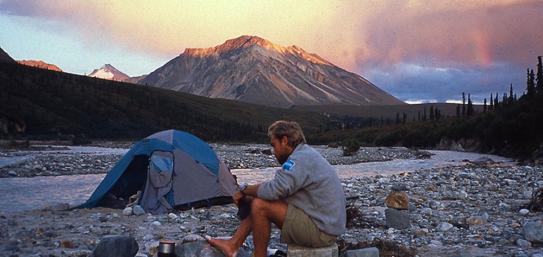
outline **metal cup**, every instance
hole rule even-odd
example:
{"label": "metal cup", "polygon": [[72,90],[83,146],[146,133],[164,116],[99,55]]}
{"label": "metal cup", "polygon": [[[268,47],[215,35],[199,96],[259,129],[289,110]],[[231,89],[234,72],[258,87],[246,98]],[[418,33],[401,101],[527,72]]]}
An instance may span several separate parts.
{"label": "metal cup", "polygon": [[158,252],[158,256],[160,257],[164,256],[167,257],[171,256],[175,256],[175,242],[171,240],[161,240],[159,241]]}

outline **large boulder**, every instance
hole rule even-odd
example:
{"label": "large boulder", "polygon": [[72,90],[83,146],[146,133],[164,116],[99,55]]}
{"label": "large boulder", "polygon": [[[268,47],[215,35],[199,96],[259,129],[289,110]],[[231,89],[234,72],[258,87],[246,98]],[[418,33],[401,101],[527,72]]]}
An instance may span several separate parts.
{"label": "large boulder", "polygon": [[390,228],[401,229],[406,229],[410,227],[410,216],[408,211],[406,210],[400,210],[389,208],[385,210],[386,226]]}
{"label": "large boulder", "polygon": [[533,243],[543,243],[543,220],[539,220],[537,221],[530,221],[525,223],[523,227],[523,231],[525,239]]}
{"label": "large boulder", "polygon": [[94,250],[92,256],[95,257],[134,257],[137,253],[139,249],[139,246],[137,242],[132,236],[109,235],[102,238]]}

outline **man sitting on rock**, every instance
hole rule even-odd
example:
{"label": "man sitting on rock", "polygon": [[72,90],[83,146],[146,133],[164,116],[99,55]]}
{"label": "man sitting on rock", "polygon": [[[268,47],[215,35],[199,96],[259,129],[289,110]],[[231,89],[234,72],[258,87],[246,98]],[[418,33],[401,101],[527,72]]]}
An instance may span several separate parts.
{"label": "man sitting on rock", "polygon": [[345,196],[342,186],[335,170],[316,150],[307,145],[301,128],[298,123],[291,121],[276,121],[267,129],[275,155],[282,168],[276,171],[274,179],[256,185],[240,186],[240,191],[234,194],[233,199],[238,206],[242,198],[251,199],[251,214],[242,221],[232,238],[225,240],[207,238],[209,243],[220,250],[227,256],[234,256],[249,234],[252,232],[255,249],[254,256],[259,257],[266,256],[272,222],[281,230],[281,242],[291,244],[308,247],[325,247],[334,244],[337,237],[345,232],[346,216],[345,206],[346,202]]}

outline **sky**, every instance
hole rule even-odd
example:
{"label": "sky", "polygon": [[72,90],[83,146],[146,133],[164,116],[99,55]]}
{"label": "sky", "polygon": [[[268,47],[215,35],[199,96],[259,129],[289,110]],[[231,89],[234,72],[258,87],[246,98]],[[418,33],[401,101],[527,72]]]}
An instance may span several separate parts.
{"label": "sky", "polygon": [[179,55],[187,48],[213,47],[240,35],[255,35],[285,46],[295,45],[316,54],[345,69],[363,76],[382,89],[409,103],[454,101],[461,98],[461,92],[471,93],[474,102],[480,102],[492,92],[503,94],[512,82],[516,94],[522,94],[526,83],[526,68],[535,68],[537,56],[543,54],[543,0],[345,0],[341,1],[301,0],[292,1],[220,0],[198,1],[91,0],[79,1],[55,0],[0,0],[0,47],[16,59],[38,59],[57,65],[65,71],[78,74],[88,74],[94,69],[108,63],[131,76],[147,74]]}

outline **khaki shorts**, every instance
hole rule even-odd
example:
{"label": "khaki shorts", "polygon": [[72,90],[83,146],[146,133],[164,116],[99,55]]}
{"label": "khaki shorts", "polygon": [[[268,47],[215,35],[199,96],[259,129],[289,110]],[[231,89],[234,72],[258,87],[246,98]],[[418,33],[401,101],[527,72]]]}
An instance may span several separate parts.
{"label": "khaki shorts", "polygon": [[304,212],[300,209],[290,204],[288,205],[287,214],[281,230],[281,243],[293,244],[306,247],[311,247],[316,248],[329,246],[336,242],[336,236],[332,236],[320,231],[311,218]]}

